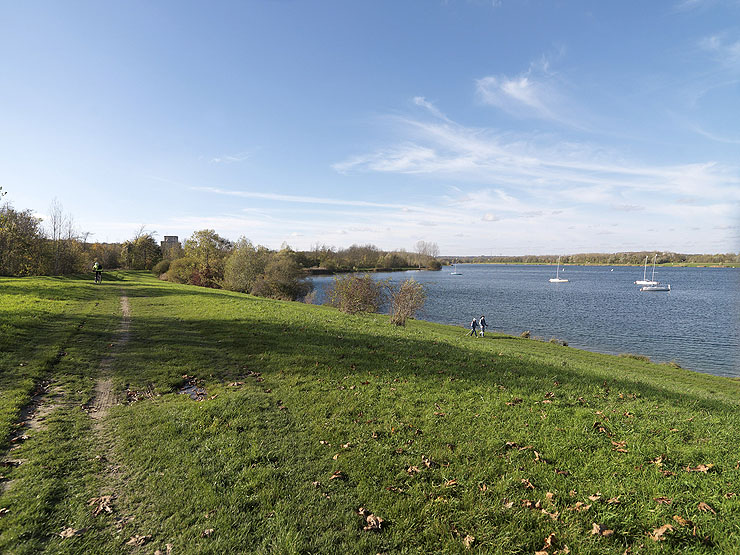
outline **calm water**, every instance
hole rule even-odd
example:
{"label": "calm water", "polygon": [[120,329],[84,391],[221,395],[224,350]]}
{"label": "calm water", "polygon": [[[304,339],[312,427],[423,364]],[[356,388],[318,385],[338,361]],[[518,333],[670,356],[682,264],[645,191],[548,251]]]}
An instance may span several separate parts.
{"label": "calm water", "polygon": [[[561,277],[569,279],[569,283],[551,283],[547,280],[555,275],[555,268],[551,266],[493,265],[457,265],[459,276],[450,275],[451,269],[445,268],[440,272],[401,272],[374,274],[377,279],[389,278],[396,282],[412,277],[426,286],[429,297],[420,319],[468,327],[471,319],[484,314],[491,329],[517,335],[527,329],[535,336],[565,340],[570,346],[609,354],[630,353],[643,354],[658,362],[675,361],[685,368],[717,375],[740,377],[740,269],[686,268],[656,268],[656,279],[671,284],[672,292],[640,292],[634,281],[642,278],[642,267],[603,267],[569,266],[561,270]],[[318,302],[324,302],[324,293],[332,277],[317,277],[312,279],[318,292]]]}

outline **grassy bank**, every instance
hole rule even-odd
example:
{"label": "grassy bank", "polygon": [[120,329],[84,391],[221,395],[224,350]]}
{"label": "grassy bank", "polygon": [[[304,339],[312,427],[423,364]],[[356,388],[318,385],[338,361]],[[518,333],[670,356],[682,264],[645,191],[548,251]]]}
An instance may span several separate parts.
{"label": "grassy bank", "polygon": [[[396,329],[381,315],[347,316],[327,307],[273,301],[240,294],[165,283],[139,273],[113,274],[99,287],[81,279],[0,279],[1,372],[0,407],[5,488],[0,500],[0,552],[151,553],[171,545],[173,553],[454,553],[459,552],[528,553],[543,550],[552,553],[651,553],[731,553],[740,550],[740,382],[636,360],[586,352],[549,343],[493,334],[483,339],[468,338],[464,329],[417,321]],[[98,424],[88,412],[100,379],[100,361],[109,356],[114,388],[119,401]],[[22,409],[33,399],[49,413],[19,436]],[[120,295],[128,297],[131,313],[130,339],[123,345],[117,333],[121,318]]]}

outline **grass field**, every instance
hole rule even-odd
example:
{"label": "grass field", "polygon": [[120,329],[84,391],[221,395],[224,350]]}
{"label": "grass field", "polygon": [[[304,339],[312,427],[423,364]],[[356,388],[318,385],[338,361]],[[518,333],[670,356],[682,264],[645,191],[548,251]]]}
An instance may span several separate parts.
{"label": "grass field", "polygon": [[[595,354],[550,343],[495,334],[479,339],[468,337],[464,329],[418,321],[394,328],[383,315],[348,316],[328,308],[166,283],[142,273],[106,273],[104,284],[95,287],[88,278],[0,278],[0,448],[2,452],[0,511],[0,553],[498,553],[740,553],[740,381],[715,377],[630,358]],[[104,383],[112,384],[113,406],[100,405]]]}

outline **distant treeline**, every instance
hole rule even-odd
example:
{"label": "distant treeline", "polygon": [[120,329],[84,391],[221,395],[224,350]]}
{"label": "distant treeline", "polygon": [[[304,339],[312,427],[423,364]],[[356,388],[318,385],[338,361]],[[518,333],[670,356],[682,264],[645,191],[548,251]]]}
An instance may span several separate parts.
{"label": "distant treeline", "polygon": [[[414,268],[440,269],[442,265],[436,258],[440,252],[436,244],[420,241],[415,246],[415,252],[382,250],[373,245],[353,245],[343,250],[319,244],[307,251],[295,251],[285,243],[279,251],[253,245],[246,237],[233,242],[208,229],[197,231],[183,243],[162,249],[152,233],[140,228],[131,239],[120,243],[89,242],[90,233],[77,232],[72,216],[64,213],[60,204],[56,200],[51,204],[49,220],[43,228],[41,220],[30,210],[17,210],[9,203],[0,204],[0,276],[58,275],[88,272],[96,260],[105,270],[126,269],[151,270],[161,278],[176,282],[252,293],[273,298],[294,299],[305,296],[310,291],[310,283],[305,279],[308,274]],[[0,187],[0,198],[5,194]]]}
{"label": "distant treeline", "polygon": [[555,264],[560,256],[561,264],[588,265],[643,265],[647,256],[651,264],[654,257],[657,253],[657,264],[723,264],[740,263],[740,254],[733,253],[715,254],[685,254],[669,252],[643,251],[636,252],[602,253],[588,253],[565,255],[535,255],[513,256],[479,256],[457,257],[443,257],[439,258],[447,264],[456,263],[492,263]]}

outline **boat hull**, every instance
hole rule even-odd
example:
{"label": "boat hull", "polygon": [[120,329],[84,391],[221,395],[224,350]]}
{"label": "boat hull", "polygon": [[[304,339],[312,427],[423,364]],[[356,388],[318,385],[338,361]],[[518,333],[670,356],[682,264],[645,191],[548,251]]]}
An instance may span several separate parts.
{"label": "boat hull", "polygon": [[651,285],[645,286],[640,288],[640,291],[649,292],[670,292],[671,290],[670,283],[665,285]]}

